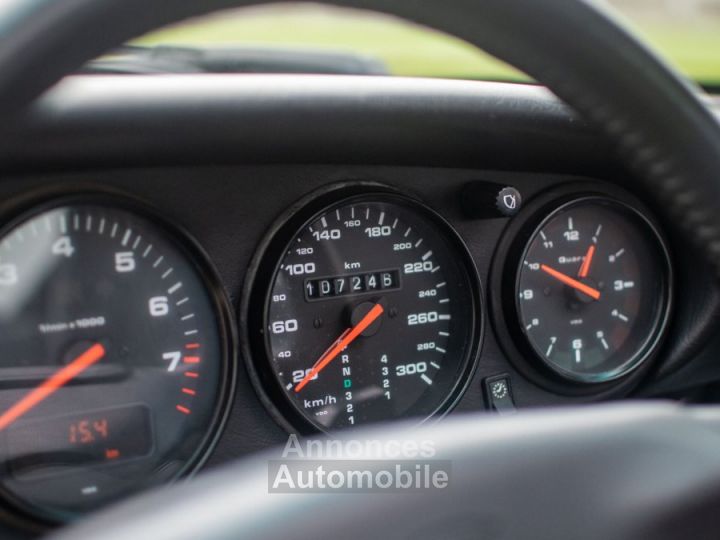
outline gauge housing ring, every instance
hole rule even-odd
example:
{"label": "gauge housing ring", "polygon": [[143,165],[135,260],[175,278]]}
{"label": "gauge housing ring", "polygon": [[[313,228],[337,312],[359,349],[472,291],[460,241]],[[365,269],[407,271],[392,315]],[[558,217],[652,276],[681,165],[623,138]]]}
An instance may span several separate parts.
{"label": "gauge housing ring", "polygon": [[[479,360],[484,336],[485,317],[482,287],[477,269],[465,243],[452,226],[434,210],[415,197],[378,182],[368,181],[347,181],[324,186],[299,199],[277,218],[257,248],[247,273],[239,313],[239,323],[241,334],[241,350],[250,379],[259,398],[273,419],[287,432],[308,436],[327,431],[308,420],[290,403],[271,370],[267,356],[268,344],[264,324],[268,301],[277,265],[291,240],[303,226],[330,206],[356,198],[364,198],[373,196],[397,198],[424,212],[422,217],[429,217],[441,227],[443,236],[452,233],[449,239],[459,247],[464,260],[461,266],[467,274],[469,284],[473,292],[473,317],[470,342],[466,344],[462,373],[443,403],[424,422],[440,419],[454,408],[471,382]],[[262,309],[251,309],[252,306],[262,306]]]}
{"label": "gauge housing ring", "polygon": [[[527,202],[519,213],[511,219],[503,233],[493,257],[489,279],[489,308],[492,323],[498,342],[512,364],[522,376],[544,389],[554,393],[585,401],[622,397],[638,385],[650,370],[666,336],[674,303],[674,275],[671,255],[666,238],[658,221],[654,219],[651,210],[633,195],[614,185],[590,181],[580,181],[557,185],[540,193]],[[666,300],[653,335],[642,352],[642,357],[632,369],[612,379],[599,382],[580,381],[564,377],[537,356],[520,325],[516,289],[519,273],[518,269],[530,241],[543,223],[564,206],[580,201],[600,199],[613,201],[635,213],[655,235],[665,266],[661,271],[665,280]]]}

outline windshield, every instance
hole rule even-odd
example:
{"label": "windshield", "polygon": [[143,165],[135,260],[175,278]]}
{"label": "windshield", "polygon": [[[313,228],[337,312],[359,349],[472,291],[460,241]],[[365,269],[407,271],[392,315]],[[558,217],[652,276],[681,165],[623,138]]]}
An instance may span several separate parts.
{"label": "windshield", "polygon": [[[259,71],[294,71],[327,72],[330,64],[344,62],[343,70],[389,75],[520,81],[528,80],[526,76],[499,62],[459,39],[385,15],[315,4],[273,4],[222,12],[165,28],[134,41],[131,45],[149,47],[166,46],[208,50],[255,51],[255,55],[238,71],[255,71],[251,66],[260,67]],[[690,78],[709,86],[720,86],[720,0],[609,0],[609,4],[617,10],[636,31]],[[284,64],[267,55],[268,51],[278,53],[295,53]],[[264,51],[265,55],[258,59],[257,51]],[[291,60],[299,64],[294,70]]]}

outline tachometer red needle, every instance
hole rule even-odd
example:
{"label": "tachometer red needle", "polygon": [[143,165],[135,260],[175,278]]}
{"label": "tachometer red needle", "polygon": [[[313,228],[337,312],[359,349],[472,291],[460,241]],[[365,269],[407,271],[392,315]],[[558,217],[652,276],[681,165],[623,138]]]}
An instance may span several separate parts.
{"label": "tachometer red needle", "polygon": [[541,266],[541,270],[565,284],[579,291],[596,300],[600,300],[600,293],[599,291],[580,282],[544,264]]}
{"label": "tachometer red needle", "polygon": [[104,357],[106,352],[102,345],[96,343],[71,362],[51,376],[16,403],[0,416],[0,432],[51,395],[86,369]]}
{"label": "tachometer red needle", "polygon": [[591,265],[595,251],[595,245],[591,244],[587,251],[580,269],[578,276],[581,278],[587,278]]}
{"label": "tachometer red needle", "polygon": [[303,379],[295,388],[295,392],[300,392],[305,385],[318,374],[344,349],[350,344],[384,312],[384,308],[380,304],[376,304],[358,323],[356,326],[351,329],[346,330],[331,348],[326,351],[318,360],[312,368]]}

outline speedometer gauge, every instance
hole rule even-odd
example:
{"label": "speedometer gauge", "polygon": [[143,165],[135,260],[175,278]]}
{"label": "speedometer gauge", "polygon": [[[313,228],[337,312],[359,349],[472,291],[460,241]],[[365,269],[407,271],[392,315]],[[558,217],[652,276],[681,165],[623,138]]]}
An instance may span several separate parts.
{"label": "speedometer gauge", "polygon": [[0,485],[6,497],[31,512],[55,521],[99,506],[141,488],[172,480],[198,462],[215,434],[232,377],[227,309],[216,280],[193,242],[148,216],[139,206],[106,196],[66,198],[28,212],[3,229],[0,238],[0,443]]}
{"label": "speedometer gauge", "polygon": [[584,197],[561,205],[543,220],[529,239],[520,262],[515,290],[517,310],[521,330],[536,355],[549,368],[567,379],[587,383],[601,383],[619,378],[641,365],[656,346],[668,316],[670,267],[667,251],[655,227],[640,213],[624,203],[607,197]]}
{"label": "speedometer gauge", "polygon": [[480,324],[480,299],[476,275],[466,250],[459,238],[439,216],[417,201],[392,193],[379,192],[352,196],[324,206],[320,200],[290,221],[276,237],[277,259],[269,255],[258,275],[268,275],[269,280],[256,286],[264,292],[262,318],[255,321],[259,344],[256,362],[273,394],[281,399],[292,416],[320,429],[332,429],[398,418],[414,417],[421,420],[448,409],[467,380],[477,353]]}

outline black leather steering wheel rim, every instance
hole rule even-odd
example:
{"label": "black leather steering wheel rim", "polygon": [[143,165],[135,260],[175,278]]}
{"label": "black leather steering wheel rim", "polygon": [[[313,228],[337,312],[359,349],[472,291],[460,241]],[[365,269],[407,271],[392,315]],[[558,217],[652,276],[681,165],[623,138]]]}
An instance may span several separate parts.
{"label": "black leather steering wheel rim", "polygon": [[[61,531],[52,540],[135,540],[139,538],[157,540],[276,540],[281,538],[362,540],[367,538],[417,540],[553,540],[564,539],[603,540],[714,540],[717,536],[717,505],[720,500],[720,420],[718,410],[692,410],[668,404],[607,405],[560,411],[531,412],[509,418],[468,415],[453,418],[419,429],[403,423],[384,429],[358,430],[344,436],[363,441],[431,441],[438,452],[432,457],[436,466],[451,473],[447,489],[361,493],[267,493],[274,478],[269,463],[282,457],[278,449],[203,475],[183,485],[172,486],[137,497]],[[385,461],[366,462],[367,471],[387,470],[394,459],[384,454]],[[339,468],[324,461],[326,471]]]}
{"label": "black leather steering wheel rim", "polygon": [[[386,12],[454,34],[527,72],[592,121],[618,144],[618,148],[668,222],[676,223],[720,274],[720,126],[697,97],[695,89],[587,0],[445,0],[332,0],[333,4]],[[457,452],[449,454],[469,472],[490,470],[492,475],[468,474],[461,495],[463,513],[447,531],[455,535],[505,537],[509,531],[535,538],[577,537],[582,521],[539,531],[542,513],[553,511],[547,504],[535,504],[526,494],[542,478],[553,480],[542,472],[573,460],[571,449],[580,456],[569,472],[557,476],[571,495],[556,499],[559,505],[572,504],[574,498],[595,493],[572,479],[589,469],[597,486],[627,489],[661,469],[669,471],[675,457],[684,460],[685,467],[670,474],[670,483],[650,482],[642,494],[667,493],[646,507],[639,523],[628,518],[588,532],[584,537],[627,538],[648,531],[650,515],[694,515],[717,502],[720,470],[717,433],[690,413],[662,408],[637,413],[627,409],[604,416],[582,415],[590,431],[572,414],[553,414],[528,422],[519,419],[496,431],[472,418],[451,421],[444,427],[427,428],[427,436],[444,437]],[[136,35],[169,22],[222,8],[262,2],[238,0],[168,0],[150,4],[145,0],[30,0],[9,6],[0,15],[0,114],[15,112],[83,62]],[[329,504],[329,499],[320,497],[296,501],[257,495],[260,459],[236,470],[215,474],[201,481],[197,507],[218,502],[218,496],[236,496],[239,504],[260,505],[258,513],[198,513],[197,519],[210,527],[205,538],[237,538],[241,532],[270,539],[294,530],[272,516],[284,511],[300,520],[311,504]],[[159,495],[151,495],[67,533],[72,538],[107,531],[122,539],[139,534],[138,524],[175,519],[174,537],[198,537],[199,529],[189,526],[194,506],[182,505],[183,515],[161,507]],[[374,516],[392,517],[383,504],[368,498],[358,513],[358,499],[331,500],[336,524],[344,519],[355,527],[348,539],[379,531]],[[493,516],[502,515],[503,508],[469,515],[467,501],[477,497],[478,508],[493,497],[482,489],[489,486],[501,491],[501,503],[509,503],[514,489],[522,496],[527,527],[516,529],[493,528]],[[455,516],[453,499],[429,496],[420,512],[439,504],[438,515]],[[305,522],[297,537],[321,536],[333,530]],[[621,507],[606,504],[597,510],[604,519],[619,519]],[[502,467],[511,467],[518,462],[529,472],[522,478],[508,468],[507,485],[501,482]],[[414,528],[412,538],[435,537],[444,530],[432,528]],[[671,526],[651,525],[656,537],[674,538]],[[367,433],[370,438],[397,435],[395,426]],[[388,531],[387,537],[408,537],[408,528],[396,527]],[[239,491],[233,488],[246,475],[253,475],[254,483]],[[587,457],[599,447],[602,451],[598,468]],[[613,464],[633,482],[621,483]],[[403,520],[411,519],[413,508],[405,506]],[[536,453],[512,451],[522,444]],[[122,522],[133,515],[133,527],[124,528]],[[482,435],[484,429],[502,441]],[[658,467],[641,468],[646,461]],[[226,521],[209,523],[214,516]],[[153,532],[162,539],[160,527]],[[593,502],[608,502],[600,496]]]}
{"label": "black leather steering wheel rim", "polygon": [[[691,241],[697,244],[719,274],[720,268],[720,125],[698,98],[695,89],[589,0],[453,0],[440,3],[427,0],[330,0],[331,4],[369,9],[389,13],[454,34],[528,73],[593,122],[618,144],[619,150],[669,221],[677,223]],[[0,113],[9,114],[26,104],[45,89],[85,61],[147,30],[187,17],[227,7],[267,3],[256,0],[169,0],[149,4],[143,0],[29,0],[9,5],[0,15],[0,30],[3,36],[0,51]]]}

